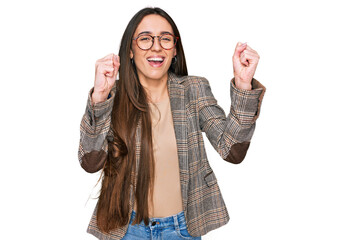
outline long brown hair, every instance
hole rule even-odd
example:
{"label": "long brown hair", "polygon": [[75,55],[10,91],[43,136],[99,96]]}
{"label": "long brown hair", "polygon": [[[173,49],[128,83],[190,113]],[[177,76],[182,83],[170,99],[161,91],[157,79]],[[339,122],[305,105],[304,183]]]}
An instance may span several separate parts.
{"label": "long brown hair", "polygon": [[[113,107],[111,115],[111,127],[110,131],[113,131],[113,139],[109,139],[108,148],[108,156],[102,172],[102,185],[97,207],[97,224],[99,229],[104,232],[108,232],[112,230],[128,224],[129,219],[131,183],[137,206],[137,212],[134,224],[139,224],[143,219],[146,225],[149,221],[148,211],[149,209],[148,202],[148,195],[153,193],[154,175],[154,160],[152,138],[152,128],[146,92],[140,83],[134,63],[130,60],[130,54],[132,43],[132,39],[136,29],[143,18],[148,15],[155,14],[162,16],[169,22],[173,30],[175,36],[180,37],[176,45],[177,61],[170,66],[169,71],[181,76],[187,75],[187,68],[180,34],[172,18],[163,10],[159,8],[144,8],[137,13],[130,21],[124,32],[118,54],[120,58],[119,79],[116,84],[116,93]],[[136,126],[141,123],[141,132],[140,161],[137,175],[136,156]]]}

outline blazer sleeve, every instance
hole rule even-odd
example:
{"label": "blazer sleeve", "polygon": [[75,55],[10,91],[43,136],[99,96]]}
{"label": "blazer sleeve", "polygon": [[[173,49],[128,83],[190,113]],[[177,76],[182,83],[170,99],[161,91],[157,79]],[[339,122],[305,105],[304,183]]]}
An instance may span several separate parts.
{"label": "blazer sleeve", "polygon": [[236,87],[233,78],[230,83],[231,106],[229,115],[226,118],[224,111],[218,104],[211,91],[210,85],[207,80],[203,78],[200,84],[201,84],[198,103],[199,113],[199,121],[201,129],[206,135],[214,148],[221,156],[225,160],[231,163],[237,164],[242,162],[249,147],[251,139],[255,129],[255,123],[259,115],[262,101],[266,89],[260,82],[253,78],[252,81],[252,90],[241,90]]}
{"label": "blazer sleeve", "polygon": [[107,100],[103,102],[92,104],[91,98],[94,88],[89,91],[86,109],[81,121],[80,128],[80,140],[78,152],[78,159],[82,168],[87,172],[92,173],[96,172],[103,168],[108,152],[108,138],[113,136],[110,130],[111,119],[111,115],[115,94],[116,84],[114,85]]}

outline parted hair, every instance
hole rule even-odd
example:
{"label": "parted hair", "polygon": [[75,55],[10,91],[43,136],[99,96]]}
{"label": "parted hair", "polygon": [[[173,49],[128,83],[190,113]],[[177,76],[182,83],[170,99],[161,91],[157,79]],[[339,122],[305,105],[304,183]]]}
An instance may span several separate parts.
{"label": "parted hair", "polygon": [[[139,224],[143,219],[146,225],[150,222],[148,213],[149,207],[148,203],[149,195],[153,193],[154,177],[154,161],[152,137],[152,129],[150,113],[146,91],[140,83],[134,63],[130,58],[130,52],[132,48],[133,36],[139,24],[146,15],[155,14],[163,17],[169,22],[173,30],[175,36],[179,37],[176,45],[177,61],[171,64],[169,71],[181,76],[187,75],[187,67],[181,40],[181,37],[176,25],[170,16],[163,10],[159,8],[144,8],[135,14],[128,24],[122,38],[118,55],[120,58],[119,79],[116,83],[116,92],[111,117],[111,130],[113,133],[113,139],[108,139],[108,154],[107,159],[102,171],[102,184],[98,201],[97,210],[97,224],[99,229],[103,232],[108,233],[112,230],[128,224],[129,220],[131,184],[137,206],[137,211],[134,224]],[[141,129],[140,164],[136,175],[136,126],[141,123]]]}

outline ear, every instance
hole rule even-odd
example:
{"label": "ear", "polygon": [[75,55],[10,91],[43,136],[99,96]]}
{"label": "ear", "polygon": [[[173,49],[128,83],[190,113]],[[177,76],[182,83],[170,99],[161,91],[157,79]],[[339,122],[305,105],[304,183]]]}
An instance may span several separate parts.
{"label": "ear", "polygon": [[133,52],[134,51],[130,50],[130,58],[133,59],[134,55],[133,56]]}
{"label": "ear", "polygon": [[177,54],[176,48],[175,47],[174,50],[174,58]]}

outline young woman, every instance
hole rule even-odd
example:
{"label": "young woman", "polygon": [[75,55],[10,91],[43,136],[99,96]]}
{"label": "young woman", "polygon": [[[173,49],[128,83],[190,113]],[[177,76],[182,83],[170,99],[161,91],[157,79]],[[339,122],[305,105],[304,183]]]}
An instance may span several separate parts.
{"label": "young woman", "polygon": [[[243,160],[248,149],[255,127],[255,122],[258,117],[265,87],[253,78],[259,59],[258,53],[245,44],[238,43],[233,57],[234,77],[230,82],[231,92],[231,106],[230,113],[227,117],[213,96],[208,81],[203,77],[188,76],[185,58],[180,35],[174,22],[168,14],[159,8],[145,8],[138,12],[130,21],[124,33],[118,55],[110,54],[96,62],[96,70],[94,86],[89,93],[87,107],[81,123],[80,132],[79,160],[82,167],[88,172],[93,173],[102,169],[102,186],[98,202],[87,231],[100,239],[199,239],[208,232],[222,226],[228,222],[229,216],[216,179],[207,159],[201,132],[205,132],[211,143],[224,160],[236,164]],[[119,72],[119,80],[115,79]]]}

